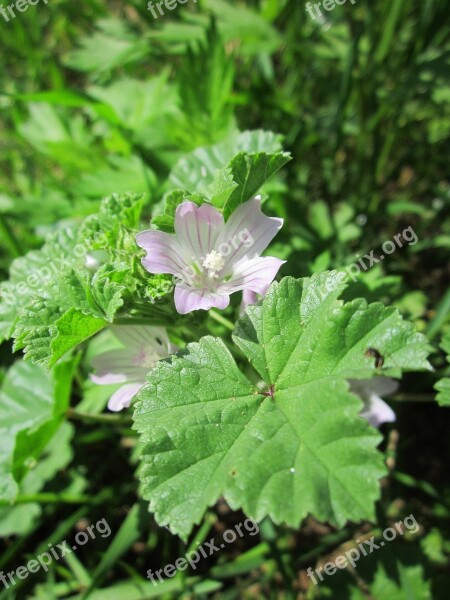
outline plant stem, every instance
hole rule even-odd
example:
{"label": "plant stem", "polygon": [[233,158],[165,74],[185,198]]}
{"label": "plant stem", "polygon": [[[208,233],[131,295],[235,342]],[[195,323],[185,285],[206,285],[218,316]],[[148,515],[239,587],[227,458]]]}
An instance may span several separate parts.
{"label": "plant stem", "polygon": [[85,413],[79,412],[72,408],[69,408],[67,412],[67,417],[70,419],[93,423],[105,423],[117,425],[122,426],[126,426],[132,423],[132,418],[130,417],[116,415],[104,414],[97,414]]}
{"label": "plant stem", "polygon": [[210,317],[211,317],[219,323],[231,331],[233,331],[235,327],[235,325],[229,320],[219,313],[214,309],[211,309],[209,312]]}
{"label": "plant stem", "polygon": [[89,503],[93,500],[90,496],[50,493],[37,493],[39,494],[18,496],[12,503],[4,500],[0,500],[0,506],[8,506],[9,507],[20,504],[32,503],[49,504],[84,504]]}
{"label": "plant stem", "polygon": [[4,240],[4,244],[11,253],[14,258],[21,257],[22,253],[20,246],[15,236],[6,222],[3,216],[0,214],[0,230],[1,236]]}
{"label": "plant stem", "polygon": [[450,289],[449,287],[444,296],[436,309],[436,313],[433,319],[429,323],[426,332],[429,339],[432,340],[439,331],[444,323],[450,311]]}
{"label": "plant stem", "polygon": [[435,400],[435,396],[432,394],[398,394],[388,399],[395,401],[404,402],[432,402]]}

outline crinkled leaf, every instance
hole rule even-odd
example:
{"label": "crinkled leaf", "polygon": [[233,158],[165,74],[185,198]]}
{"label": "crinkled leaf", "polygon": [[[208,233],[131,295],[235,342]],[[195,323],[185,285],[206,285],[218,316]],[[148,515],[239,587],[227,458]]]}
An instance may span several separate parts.
{"label": "crinkled leaf", "polygon": [[[136,252],[135,234],[139,226],[144,200],[143,195],[127,194],[114,194],[102,202],[98,214],[89,216],[77,231],[69,229],[54,236],[38,251],[32,252],[14,262],[11,268],[10,281],[3,285],[1,291],[4,299],[0,306],[0,314],[5,320],[0,329],[0,334],[7,336],[15,335],[15,350],[24,348],[26,357],[49,368],[66,352],[84,341],[110,323],[132,293],[139,297],[144,297],[146,280]],[[104,252],[106,262],[93,273],[86,267],[86,258],[89,252]],[[139,283],[142,289],[136,292]]]}
{"label": "crinkled leaf", "polygon": [[32,251],[24,256],[14,260],[10,268],[10,279],[0,285],[0,295],[1,299],[0,308],[0,339],[4,338],[9,339],[12,335],[22,312],[31,304],[39,293],[48,291],[52,281],[68,272],[75,265],[80,264],[80,259],[75,256],[73,249],[76,242],[75,230],[70,228],[54,233],[39,251]]}
{"label": "crinkled leaf", "polygon": [[15,339],[15,349],[24,348],[26,358],[49,368],[68,351],[86,340],[112,322],[114,316],[123,303],[122,297],[126,287],[108,279],[108,268],[102,268],[92,278],[86,273],[78,273],[72,272],[57,281],[51,293],[47,294],[49,298],[41,298],[35,301],[20,317],[14,333]]}
{"label": "crinkled leaf", "polygon": [[[278,136],[270,132],[258,131],[240,133],[237,139],[231,138],[234,142],[232,154],[229,140],[208,148],[199,148],[190,155],[180,160],[171,173],[170,180],[174,187],[191,190],[206,196],[216,208],[222,211],[226,219],[242,203],[254,196],[265,182],[290,160],[290,154],[282,151]],[[170,226],[170,222],[162,224]]]}
{"label": "crinkled leaf", "polygon": [[185,189],[202,193],[207,196],[211,196],[211,189],[218,172],[225,168],[237,154],[243,152],[250,154],[266,153],[272,156],[282,152],[281,137],[269,131],[255,130],[234,134],[222,142],[212,146],[199,148],[179,161],[173,169],[170,175],[170,183],[174,189]]}
{"label": "crinkled leaf", "polygon": [[382,456],[375,450],[381,436],[358,416],[363,403],[348,391],[347,378],[369,378],[377,372],[373,359],[365,355],[367,347],[376,347],[385,358],[384,371],[398,376],[403,369],[428,369],[426,339],[402,320],[397,311],[359,299],[346,304],[337,299],[344,287],[343,274],[324,273],[307,279],[297,280],[287,278],[272,286],[262,304],[249,308],[245,317],[237,324],[234,340],[263,379],[260,385],[253,384],[238,368],[230,352],[221,340],[209,337],[189,346],[170,361],[161,361],[148,377],[148,383],[140,394],[133,419],[144,446],[141,469],[142,490],[160,524],[185,537],[201,519],[206,508],[223,495],[233,509],[240,507],[257,521],[268,515],[276,522],[284,522],[295,527],[309,514],[341,526],[348,520],[374,519],[373,503],[379,496],[378,480],[385,473]]}
{"label": "crinkled leaf", "polygon": [[220,207],[226,219],[239,205],[254,196],[265,182],[270,178],[291,159],[290,153],[280,152],[273,154],[269,154],[261,151],[260,153],[249,155],[245,153],[241,153],[234,157],[230,163],[228,168],[231,170],[233,181],[237,183],[237,187],[232,192],[223,205]]}
{"label": "crinkled leaf", "polygon": [[51,333],[52,338],[50,347],[51,351],[50,356],[44,364],[49,367],[53,365],[60,358],[67,352],[81,343],[87,340],[107,326],[105,320],[77,311],[75,308],[71,308],[59,319],[55,322],[55,326]]}
{"label": "crinkled leaf", "polygon": [[233,174],[230,168],[226,168],[219,171],[210,187],[211,195],[211,203],[218,208],[225,206],[231,195],[238,186],[238,184],[233,179]]}

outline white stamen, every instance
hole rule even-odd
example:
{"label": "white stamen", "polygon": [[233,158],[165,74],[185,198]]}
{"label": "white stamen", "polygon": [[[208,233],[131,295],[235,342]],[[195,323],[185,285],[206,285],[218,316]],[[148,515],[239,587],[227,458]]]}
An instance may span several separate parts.
{"label": "white stamen", "polygon": [[212,250],[205,258],[202,264],[208,271],[208,276],[211,278],[218,279],[218,271],[222,270],[225,264],[225,260],[222,254],[214,250]]}

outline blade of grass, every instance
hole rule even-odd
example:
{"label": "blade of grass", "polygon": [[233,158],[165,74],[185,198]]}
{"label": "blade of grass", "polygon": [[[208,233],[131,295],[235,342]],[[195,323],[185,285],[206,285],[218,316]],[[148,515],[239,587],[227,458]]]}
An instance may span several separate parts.
{"label": "blade of grass", "polygon": [[94,589],[101,584],[110,570],[138,539],[140,535],[139,524],[139,504],[135,504],[129,512],[126,518],[100,562],[92,577],[92,581],[82,597],[84,600],[88,598]]}

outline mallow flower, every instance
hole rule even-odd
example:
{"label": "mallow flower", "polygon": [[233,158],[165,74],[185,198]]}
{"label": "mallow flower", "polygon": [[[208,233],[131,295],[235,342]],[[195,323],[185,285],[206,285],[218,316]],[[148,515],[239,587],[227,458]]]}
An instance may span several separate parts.
{"label": "mallow flower", "polygon": [[249,298],[250,293],[264,295],[284,261],[273,257],[260,257],[283,224],[283,219],[265,216],[261,210],[261,197],[256,197],[238,206],[225,223],[222,214],[211,205],[206,203],[200,206],[188,201],[184,202],[177,207],[175,218],[174,234],[151,230],[143,231],[137,235],[137,244],[147,252],[141,263],[152,274],[166,273],[174,276],[176,309],[181,315],[195,310],[222,309],[227,308],[232,293],[243,290]]}
{"label": "mallow flower", "polygon": [[123,383],[121,387],[112,395],[108,403],[109,410],[116,412],[120,411],[130,406],[132,400],[137,394],[146,381],[146,376],[158,360],[166,358],[171,354],[176,352],[178,348],[170,343],[166,330],[160,327],[148,326],[123,325],[111,327],[111,331],[123,347],[105,352],[94,357],[91,363],[97,373],[91,375],[91,380],[100,385]]}
{"label": "mallow flower", "polygon": [[396,421],[396,417],[395,413],[381,397],[390,395],[398,389],[398,382],[390,378],[384,377],[374,377],[368,380],[349,380],[351,392],[359,396],[364,402],[364,406],[360,414],[364,418],[374,427],[380,427],[383,423]]}

